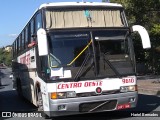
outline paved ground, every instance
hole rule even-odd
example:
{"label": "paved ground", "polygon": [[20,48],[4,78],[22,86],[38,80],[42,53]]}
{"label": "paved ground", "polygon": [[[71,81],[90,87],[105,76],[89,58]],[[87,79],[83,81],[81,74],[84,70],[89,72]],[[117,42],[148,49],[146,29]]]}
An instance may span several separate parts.
{"label": "paved ground", "polygon": [[160,96],[160,76],[138,76],[137,85],[138,83],[138,91],[140,94],[155,95]]}

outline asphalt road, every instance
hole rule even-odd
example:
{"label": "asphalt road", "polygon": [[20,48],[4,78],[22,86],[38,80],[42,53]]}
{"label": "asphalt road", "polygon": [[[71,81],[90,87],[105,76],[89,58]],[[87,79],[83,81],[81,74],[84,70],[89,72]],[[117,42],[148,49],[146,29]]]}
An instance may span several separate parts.
{"label": "asphalt road", "polygon": [[[98,113],[82,115],[68,116],[56,118],[56,119],[63,120],[106,120],[111,119],[118,120],[116,119],[125,120],[148,120],[152,119],[153,120],[159,120],[160,118],[160,97],[149,95],[139,94],[139,98],[137,107],[134,109],[125,110],[118,112],[117,111],[111,112]],[[32,105],[32,104],[25,100],[20,98],[15,90],[13,90],[12,81],[9,77],[10,73],[11,73],[11,69],[7,68],[8,69],[0,69],[0,75],[2,83],[2,86],[0,86],[0,114],[2,114],[2,112],[11,111],[19,112],[23,112],[27,111],[27,113],[33,113],[37,111],[36,107]],[[0,120],[45,120],[45,118],[43,117],[35,118],[37,117],[26,118],[16,117],[12,117],[8,118],[7,117],[3,118],[0,118]],[[142,117],[141,118],[142,114],[154,115],[159,115],[159,117]],[[47,119],[50,120],[52,119]]]}

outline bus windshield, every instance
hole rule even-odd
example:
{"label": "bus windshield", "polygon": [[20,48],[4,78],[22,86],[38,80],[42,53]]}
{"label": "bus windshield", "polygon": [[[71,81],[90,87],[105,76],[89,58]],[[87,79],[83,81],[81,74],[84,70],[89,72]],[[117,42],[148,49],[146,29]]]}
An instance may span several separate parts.
{"label": "bus windshield", "polygon": [[[96,70],[99,75],[106,75],[107,71],[110,75],[120,75],[125,73],[129,74],[133,74],[135,72],[134,71],[130,54],[129,49],[129,44],[127,36],[126,38],[128,32],[124,31],[120,31],[104,30],[95,31],[91,32],[87,31],[80,32],[80,31],[76,32],[70,31],[72,32],[53,32],[49,34],[50,56],[50,63],[51,67],[62,67],[82,68],[82,72],[85,67],[90,71],[94,71]],[[96,69],[95,64],[96,62],[97,67]],[[95,70],[91,69],[91,68],[95,68],[93,69]]]}

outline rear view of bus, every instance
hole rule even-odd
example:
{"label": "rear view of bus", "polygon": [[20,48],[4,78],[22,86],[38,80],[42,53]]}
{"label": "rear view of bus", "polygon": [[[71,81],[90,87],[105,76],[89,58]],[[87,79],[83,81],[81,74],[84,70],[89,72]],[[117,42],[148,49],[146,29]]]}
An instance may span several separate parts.
{"label": "rear view of bus", "polygon": [[48,4],[44,4],[38,9],[42,14],[42,27],[37,30],[37,44],[33,46],[37,54],[35,54],[37,71],[36,72],[37,76],[32,79],[34,84],[33,87],[37,92],[31,93],[36,96],[37,101],[36,105],[48,115],[51,116],[61,116],[66,115],[87,113],[108,111],[124,109],[136,107],[138,93],[137,92],[137,87],[135,66],[135,58],[133,44],[131,36],[131,32],[136,31],[140,33],[142,39],[143,47],[148,48],[150,47],[150,43],[148,35],[145,29],[140,26],[133,26],[131,30],[128,26],[123,8],[120,4],[104,3],[50,3]]}

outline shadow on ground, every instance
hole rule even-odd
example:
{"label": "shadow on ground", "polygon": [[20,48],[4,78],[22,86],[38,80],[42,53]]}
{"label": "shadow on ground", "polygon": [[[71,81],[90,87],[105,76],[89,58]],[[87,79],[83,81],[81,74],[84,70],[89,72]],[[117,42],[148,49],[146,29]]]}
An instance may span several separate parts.
{"label": "shadow on ground", "polygon": [[0,111],[11,111],[15,112],[16,111],[18,112],[23,111],[21,112],[28,111],[35,111],[36,109],[36,107],[34,106],[26,100],[22,98],[20,98],[15,90],[10,90],[12,91],[6,91],[0,92],[0,99],[1,97],[0,102]]}
{"label": "shadow on ground", "polygon": [[0,78],[4,78],[5,76],[6,75],[2,72],[1,71],[0,69]]}

